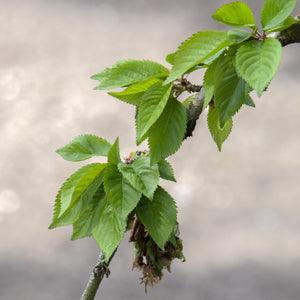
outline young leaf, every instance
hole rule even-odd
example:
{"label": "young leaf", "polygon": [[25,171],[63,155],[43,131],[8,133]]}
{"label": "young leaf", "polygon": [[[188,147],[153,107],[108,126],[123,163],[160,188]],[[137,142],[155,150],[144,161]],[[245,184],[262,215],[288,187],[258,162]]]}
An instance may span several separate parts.
{"label": "young leaf", "polygon": [[227,121],[232,118],[232,117],[239,109],[244,103],[248,91],[248,87],[246,82],[242,78],[238,76],[235,69],[233,65],[228,67],[215,91],[215,95],[214,100],[215,104],[218,109],[220,125],[221,129]]}
{"label": "young leaf", "polygon": [[169,76],[165,82],[165,84],[173,81],[184,74],[188,70],[197,65],[204,62],[204,61],[213,56],[231,44],[227,39],[227,33],[222,31],[201,31],[196,33],[189,38],[181,44],[175,54],[174,59],[174,65]]}
{"label": "young leaf", "polygon": [[187,122],[187,115],[185,107],[183,106],[181,102],[177,101],[174,97],[170,97],[168,102],[163,112],[159,118],[151,128],[149,132],[149,137],[150,157],[152,165],[158,162],[161,158],[165,158],[170,155],[174,154],[179,148],[183,140],[185,134]]}
{"label": "young leaf", "polygon": [[104,139],[90,134],[86,134],[77,137],[67,145],[55,151],[60,155],[61,155],[63,159],[70,161],[81,161],[90,158],[94,156],[107,156],[109,151],[112,145]]}
{"label": "young leaf", "polygon": [[108,164],[104,177],[104,185],[108,200],[111,205],[118,214],[124,219],[126,219],[130,212],[134,209],[141,197],[141,193],[134,188],[132,186],[119,170],[117,165],[112,164]]}
{"label": "young leaf", "polygon": [[92,233],[93,236],[100,248],[104,253],[106,262],[108,262],[110,257],[117,247],[121,241],[123,237],[126,230],[126,219],[123,219],[118,213],[112,206],[105,197],[100,201],[100,205],[98,206],[94,217]]}
{"label": "young leaf", "polygon": [[228,40],[233,43],[240,43],[250,38],[253,34],[254,33],[250,32],[240,29],[234,29],[229,31],[228,30],[227,36]]}
{"label": "young leaf", "polygon": [[171,196],[162,188],[159,186],[154,194],[153,200],[151,201],[145,197],[142,197],[136,209],[136,211],[138,218],[148,230],[150,235],[158,246],[163,250],[166,242],[167,242],[173,230],[176,221],[177,211],[175,202]]}
{"label": "young leaf", "polygon": [[216,21],[229,26],[236,27],[241,27],[246,26],[252,28],[256,27],[255,22],[254,16],[253,16],[252,12],[246,3],[239,1],[235,1],[237,2],[232,2],[225,5],[218,9],[212,16],[212,18]]}
{"label": "young leaf", "polygon": [[108,163],[111,163],[116,165],[120,162],[121,162],[120,156],[119,145],[119,139],[118,137],[115,141],[115,142],[109,151],[108,156]]}
{"label": "young leaf", "polygon": [[281,45],[279,41],[273,38],[268,38],[263,41],[252,40],[244,43],[238,50],[236,56],[236,64],[239,75],[256,91],[259,98],[265,89],[275,74],[279,66],[281,58],[282,53],[282,49]]}
{"label": "young leaf", "polygon": [[261,21],[263,28],[264,31],[267,32],[273,31],[274,28],[278,27],[278,23],[279,24],[285,21],[289,16],[293,10],[297,2],[297,0],[265,0],[262,10],[261,15]]}
{"label": "young leaf", "polygon": [[92,234],[94,219],[95,214],[98,208],[98,206],[101,206],[105,200],[102,201],[106,196],[103,185],[102,183],[101,185],[95,193],[84,206],[81,214],[79,218],[74,222],[73,227],[73,233],[71,239],[74,240],[88,236],[91,236]]}
{"label": "young leaf", "polygon": [[140,100],[146,90],[150,88],[149,87],[161,80],[157,78],[150,78],[148,80],[134,84],[131,85],[123,91],[121,92],[109,92],[108,94],[118,99],[127,103],[135,105],[139,105],[140,104]]}
{"label": "young leaf", "polygon": [[[49,228],[51,229],[59,226],[63,226],[71,224],[75,222],[80,216],[83,211],[86,204],[93,196],[101,184],[103,177],[103,172],[107,164],[101,164],[97,163],[95,164],[91,164],[82,168],[72,175],[63,186],[58,195],[57,201],[59,201],[60,207],[59,213],[55,212],[53,220]],[[82,170],[83,168],[85,171],[84,173]]]}
{"label": "young leaf", "polygon": [[94,79],[98,79],[100,78],[101,84],[94,89],[112,89],[129,85],[140,81],[144,81],[151,78],[164,78],[168,76],[169,72],[165,67],[158,63],[152,61],[146,60],[127,60],[118,65],[114,67],[109,71],[105,71],[104,75],[98,76],[99,74],[92,77]]}
{"label": "young leaf", "polygon": [[137,142],[138,144],[142,141],[144,136],[150,128],[160,116],[168,100],[171,90],[172,86],[169,84],[163,86],[161,82],[157,82],[157,83],[150,87],[146,92],[141,99],[141,101],[138,112],[137,127]]}
{"label": "young leaf", "polygon": [[219,119],[219,115],[217,109],[218,108],[209,107],[209,110],[207,118],[208,126],[212,137],[216,144],[217,144],[219,151],[221,151],[222,145],[223,143],[227,138],[231,131],[232,127],[232,119],[229,119],[225,124],[223,128],[220,127]]}
{"label": "young leaf", "polygon": [[174,64],[174,61],[175,53],[171,53],[167,55],[166,58],[166,62],[167,62],[172,65]]}
{"label": "young leaf", "polygon": [[160,177],[166,180],[172,181],[176,182],[176,180],[174,176],[174,171],[170,163],[167,161],[163,159],[161,159],[158,163],[158,165]]}
{"label": "young leaf", "polygon": [[159,173],[157,165],[150,166],[150,157],[141,157],[137,159],[131,164],[119,163],[118,168],[122,174],[134,188],[145,195],[147,198],[152,199],[154,191],[155,191],[158,185],[159,179]]}

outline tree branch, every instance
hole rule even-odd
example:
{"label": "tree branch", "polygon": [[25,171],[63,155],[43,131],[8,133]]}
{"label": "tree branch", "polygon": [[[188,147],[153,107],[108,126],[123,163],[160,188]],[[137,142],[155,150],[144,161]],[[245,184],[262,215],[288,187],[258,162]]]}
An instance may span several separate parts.
{"label": "tree branch", "polygon": [[105,256],[103,252],[100,252],[99,258],[97,263],[92,272],[90,276],[90,278],[84,291],[82,295],[81,300],[92,300],[94,299],[100,284],[105,275],[107,278],[110,274],[110,272],[108,266],[110,262],[116,251],[115,249],[115,251],[111,256],[108,263],[105,262]]}
{"label": "tree branch", "polygon": [[290,44],[295,43],[300,43],[300,14],[299,12],[297,16],[295,19],[299,20],[299,21],[295,23],[290,27],[283,31],[274,33],[272,36],[278,40],[279,40],[283,47]]}

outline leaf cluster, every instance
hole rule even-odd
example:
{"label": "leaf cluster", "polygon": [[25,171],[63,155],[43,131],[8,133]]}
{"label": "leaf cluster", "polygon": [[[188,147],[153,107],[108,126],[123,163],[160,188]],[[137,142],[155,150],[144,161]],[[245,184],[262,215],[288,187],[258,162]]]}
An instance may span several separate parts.
{"label": "leaf cluster", "polygon": [[92,135],[87,134],[78,137],[57,151],[65,160],[76,161],[87,159],[94,156],[107,156],[107,163],[91,163],[79,169],[66,180],[56,197],[53,220],[49,228],[73,224],[72,241],[87,236],[93,236],[99,246],[104,253],[107,261],[118,246],[134,215],[136,214],[156,245],[163,250],[170,237],[175,225],[177,213],[175,201],[159,184],[159,178],[175,181],[172,167],[166,160],[162,159],[151,166],[149,153],[138,152],[122,161],[120,157],[118,138],[113,145],[103,139]]}

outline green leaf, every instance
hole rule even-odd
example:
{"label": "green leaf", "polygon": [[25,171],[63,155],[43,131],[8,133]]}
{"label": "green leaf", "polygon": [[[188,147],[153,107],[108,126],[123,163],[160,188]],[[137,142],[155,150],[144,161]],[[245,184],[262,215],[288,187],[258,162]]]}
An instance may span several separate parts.
{"label": "green leaf", "polygon": [[165,82],[165,84],[173,81],[183,75],[186,71],[208,59],[227,47],[231,44],[227,39],[227,33],[222,31],[201,31],[194,34],[181,44],[175,54],[174,59],[174,65],[169,76]]}
{"label": "green leaf", "polygon": [[159,173],[157,165],[150,166],[150,157],[141,157],[137,159],[131,164],[119,163],[118,167],[124,178],[126,178],[131,185],[133,187],[140,192],[144,194],[147,198],[152,199],[154,191],[155,191],[158,185],[159,179]]}
{"label": "green leaf", "polygon": [[74,222],[73,227],[73,233],[71,239],[74,240],[88,236],[92,235],[93,226],[94,222],[95,224],[94,217],[99,205],[102,205],[103,200],[106,196],[103,185],[102,183],[101,185],[95,193],[84,206],[81,214],[79,218]]}
{"label": "green leaf", "polygon": [[290,16],[282,22],[271,28],[266,32],[275,32],[282,31],[288,28],[293,24],[298,21],[300,21],[296,19]]}
{"label": "green leaf", "polygon": [[175,202],[171,196],[162,188],[159,186],[154,194],[153,200],[151,201],[145,197],[142,197],[136,209],[136,211],[138,218],[143,224],[147,229],[150,235],[159,247],[164,250],[164,247],[170,236],[173,230],[176,221],[177,211]]}
{"label": "green leaf", "polygon": [[129,64],[127,63],[134,60],[129,59],[125,59],[117,62],[113,65],[112,66],[111,68],[107,68],[105,69],[101,72],[92,76],[91,75],[91,79],[97,80],[100,81],[100,82],[109,77],[113,69],[119,67],[124,64]]}
{"label": "green leaf", "polygon": [[228,30],[227,36],[228,40],[233,43],[240,43],[250,38],[253,34],[254,33],[250,32],[240,29],[234,29],[229,31]]}
{"label": "green leaf", "polygon": [[150,78],[148,80],[134,84],[131,85],[123,91],[121,92],[109,92],[108,94],[118,99],[127,103],[135,105],[139,105],[140,104],[140,100],[146,90],[151,86],[161,80],[157,78]]}
{"label": "green leaf", "polygon": [[92,234],[97,243],[100,248],[104,253],[106,262],[108,262],[112,254],[118,246],[122,239],[126,230],[126,220],[123,219],[108,201],[106,198],[105,198],[100,201],[100,205],[98,206],[94,217]]}
{"label": "green leaf", "polygon": [[297,2],[297,0],[265,0],[262,10],[261,15],[261,21],[263,28],[264,32],[270,32],[275,30],[273,29],[277,30],[279,24],[283,23],[289,16],[293,10]]}
{"label": "green leaf", "polygon": [[151,128],[149,132],[149,137],[150,157],[152,165],[158,162],[161,158],[165,158],[175,153],[180,147],[184,137],[186,129],[187,121],[187,115],[186,110],[182,103],[178,101],[173,97],[170,98],[163,112],[159,118]]}
{"label": "green leaf", "polygon": [[248,92],[248,87],[246,82],[240,77],[238,75],[233,65],[230,65],[225,72],[215,92],[214,102],[218,110],[221,129],[227,121],[232,118],[232,117],[240,108],[244,104],[246,96]]}
{"label": "green leaf", "polygon": [[146,60],[128,60],[121,63],[122,64],[117,65],[109,70],[105,70],[104,73],[100,73],[91,77],[94,79],[100,80],[101,84],[94,89],[112,89],[125,86],[152,78],[164,78],[168,76],[169,72],[165,67],[158,63],[152,61]]}
{"label": "green leaf", "polygon": [[235,1],[237,2],[232,2],[225,5],[218,9],[212,16],[212,18],[216,21],[229,26],[236,27],[241,27],[246,26],[252,28],[256,27],[255,22],[254,16],[253,16],[252,12],[246,3],[239,1]]}
{"label": "green leaf", "polygon": [[168,100],[172,87],[170,84],[163,86],[161,82],[157,82],[157,83],[150,87],[145,93],[141,99],[141,101],[138,112],[137,127],[137,143],[139,144],[143,139],[145,135],[150,128],[160,116]]}
{"label": "green leaf", "polygon": [[117,213],[124,219],[126,219],[129,213],[134,209],[141,197],[141,193],[134,188],[132,186],[119,170],[117,165],[112,164],[108,164],[104,177],[104,185],[108,200]]}
{"label": "green leaf", "polygon": [[108,163],[111,163],[116,165],[120,162],[121,162],[120,156],[119,145],[119,139],[118,137],[115,141],[115,142],[111,148],[108,154]]}
{"label": "green leaf", "polygon": [[112,145],[104,139],[94,135],[86,134],[77,137],[68,144],[60,149],[56,150],[57,153],[62,156],[65,160],[72,161],[81,161],[90,158],[94,156],[107,156],[109,151]]}
{"label": "green leaf", "polygon": [[214,96],[215,90],[219,84],[224,74],[227,69],[232,63],[232,56],[226,53],[226,56],[222,55],[210,65],[209,66],[206,71],[204,77],[204,83],[205,99],[202,110],[204,110],[210,102]]}
{"label": "green leaf", "polygon": [[259,41],[255,40],[248,41],[238,49],[236,56],[236,64],[238,72],[245,81],[256,91],[258,96],[260,97],[262,93],[268,85],[271,80],[275,74],[279,66],[281,58],[282,53],[282,49],[281,45],[279,41],[273,38],[268,38],[263,41]]}
{"label": "green leaf", "polygon": [[97,164],[93,163],[85,166],[79,169],[68,178],[64,183],[60,189],[56,197],[56,199],[54,207],[54,212],[53,221],[49,228],[51,229],[57,227],[52,225],[57,219],[60,215],[64,213],[71,203],[72,199],[72,195],[77,183],[78,183],[81,178],[91,169]]}
{"label": "green leaf", "polygon": [[80,169],[69,178],[65,183],[59,192],[56,201],[60,202],[59,203],[59,212],[55,211],[53,220],[49,228],[51,229],[59,226],[63,226],[71,224],[79,218],[86,203],[89,202],[101,184],[102,182],[103,172],[107,164],[94,163],[86,166]]}
{"label": "green leaf", "polygon": [[167,55],[166,58],[166,62],[167,62],[172,65],[174,64],[174,61],[175,53],[171,53]]}
{"label": "green leaf", "polygon": [[163,159],[161,159],[158,163],[159,173],[161,178],[171,181],[176,182],[175,176],[174,175],[174,171],[170,163],[167,161]]}
{"label": "green leaf", "polygon": [[248,106],[253,107],[255,107],[255,104],[253,100],[250,95],[247,95],[245,100],[245,104]]}
{"label": "green leaf", "polygon": [[209,129],[212,137],[216,144],[217,144],[219,151],[221,151],[222,145],[225,140],[226,140],[230,133],[232,128],[232,119],[229,119],[225,124],[223,128],[220,127],[219,119],[219,115],[217,109],[218,108],[209,107],[209,110],[207,118],[208,126]]}

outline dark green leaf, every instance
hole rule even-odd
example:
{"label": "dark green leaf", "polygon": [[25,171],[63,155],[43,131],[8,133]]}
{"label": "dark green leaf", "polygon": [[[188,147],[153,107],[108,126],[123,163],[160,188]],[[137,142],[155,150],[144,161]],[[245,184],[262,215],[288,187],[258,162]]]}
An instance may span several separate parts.
{"label": "dark green leaf", "polygon": [[104,177],[104,185],[108,200],[116,212],[124,219],[126,219],[130,212],[134,209],[138,202],[141,196],[141,193],[132,187],[132,186],[119,170],[117,165],[112,164],[108,164]]}
{"label": "dark green leaf", "polygon": [[81,161],[90,158],[94,156],[107,156],[109,151],[112,145],[104,139],[94,135],[86,134],[77,137],[67,145],[55,151],[66,160],[71,161]]}
{"label": "dark green leaf", "polygon": [[169,238],[173,230],[176,220],[177,212],[176,205],[172,197],[163,189],[159,186],[154,194],[153,200],[151,201],[145,197],[142,197],[136,209],[137,214],[138,218],[148,230],[150,235],[158,246],[162,249],[164,249],[165,245]]}
{"label": "dark green leaf", "polygon": [[158,163],[158,165],[160,177],[166,180],[172,181],[176,182],[176,180],[174,176],[174,171],[170,163],[167,161],[163,159],[161,159]]}
{"label": "dark green leaf", "polygon": [[146,92],[141,99],[141,101],[138,112],[137,127],[137,143],[139,144],[143,139],[146,133],[159,117],[164,109],[170,95],[172,86],[169,84],[163,86],[161,82],[157,82],[157,83],[150,87]]}
{"label": "dark green leaf", "polygon": [[70,239],[74,240],[88,236],[91,236],[92,234],[94,219],[94,217],[99,205],[102,205],[102,201],[106,196],[103,185],[102,183],[101,185],[92,197],[85,204],[82,210],[82,212],[80,216],[73,225],[73,231],[72,238]]}
{"label": "dark green leaf", "polygon": [[111,148],[108,154],[108,162],[116,165],[120,162],[121,162],[120,156],[119,145],[119,138],[117,138],[115,142]]}
{"label": "dark green leaf", "polygon": [[175,153],[179,148],[183,140],[185,134],[187,121],[187,117],[186,110],[182,103],[178,101],[171,96],[163,112],[159,118],[151,128],[149,133],[149,137],[150,157],[152,165],[158,162],[161,158],[165,158]]}
{"label": "dark green leaf", "polygon": [[246,96],[248,92],[246,82],[242,78],[238,76],[235,69],[232,64],[225,72],[219,84],[216,89],[215,94],[214,102],[218,110],[221,129],[227,121],[232,118],[232,117],[239,109],[243,105],[245,101]]}

